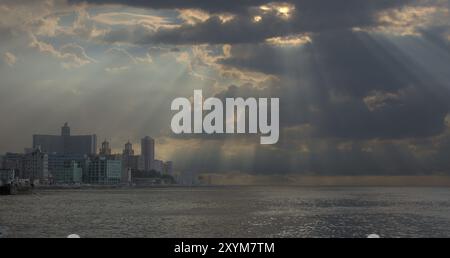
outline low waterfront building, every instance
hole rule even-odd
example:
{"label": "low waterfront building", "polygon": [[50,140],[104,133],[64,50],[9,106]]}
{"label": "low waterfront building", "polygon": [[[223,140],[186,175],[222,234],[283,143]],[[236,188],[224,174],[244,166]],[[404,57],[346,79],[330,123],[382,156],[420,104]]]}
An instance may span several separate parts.
{"label": "low waterfront building", "polygon": [[22,179],[25,179],[25,176],[23,172],[23,162],[25,155],[20,153],[6,153],[3,157],[2,163],[1,165],[2,169],[10,170],[14,170],[16,174],[16,176]]}
{"label": "low waterfront building", "polygon": [[78,184],[82,183],[82,176],[83,170],[79,163],[75,161],[65,161],[63,167],[54,171],[52,175],[53,177],[54,182],[60,184]]}
{"label": "low waterfront building", "polygon": [[171,161],[166,161],[168,162],[164,162],[164,166],[163,173],[169,175],[173,176],[174,175],[173,168],[173,162]]}
{"label": "low waterfront building", "polygon": [[40,148],[37,148],[32,152],[24,155],[23,164],[23,177],[28,178],[34,183],[43,183],[45,184],[49,182],[50,176],[48,170],[48,156],[46,153],[42,152]]}
{"label": "low waterfront building", "polygon": [[154,160],[152,165],[153,165],[152,169],[157,172],[158,172],[162,174],[164,169],[164,162],[161,160]]}
{"label": "low waterfront building", "polygon": [[[72,177],[69,175],[65,176],[68,173],[67,168],[70,167],[72,162],[75,162],[77,166],[81,171],[81,177],[86,170],[86,166],[87,156],[85,155],[77,155],[61,154],[57,154],[53,153],[48,155],[48,167],[50,176],[54,181],[56,183],[78,183],[78,181],[76,180],[72,182],[70,179]],[[63,177],[69,179],[68,181],[62,180]],[[73,178],[77,179],[77,175]]]}
{"label": "low waterfront building", "polygon": [[119,184],[122,179],[122,161],[119,159],[113,159],[103,156],[96,156],[88,160],[87,169],[86,183],[93,184],[110,185],[115,184]]}

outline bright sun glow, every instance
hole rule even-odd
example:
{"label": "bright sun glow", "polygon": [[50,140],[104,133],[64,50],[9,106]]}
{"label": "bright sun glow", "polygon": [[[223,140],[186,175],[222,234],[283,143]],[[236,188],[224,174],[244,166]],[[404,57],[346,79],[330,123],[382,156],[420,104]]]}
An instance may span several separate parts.
{"label": "bright sun glow", "polygon": [[279,16],[283,18],[290,18],[292,14],[295,10],[295,6],[291,4],[285,3],[271,3],[269,4],[260,6],[260,9],[264,14],[269,13],[274,13]]}
{"label": "bright sun glow", "polygon": [[234,15],[226,14],[223,14],[219,15],[219,17],[222,22],[222,23],[226,23],[233,20],[235,17]]}
{"label": "bright sun glow", "polygon": [[278,12],[283,15],[285,16],[289,16],[289,14],[291,10],[290,11],[289,7],[282,7],[278,9]]}
{"label": "bright sun glow", "polygon": [[295,35],[283,37],[276,37],[267,39],[266,42],[273,45],[277,46],[294,47],[304,45],[312,42],[312,40],[308,35],[298,34],[300,35]]}

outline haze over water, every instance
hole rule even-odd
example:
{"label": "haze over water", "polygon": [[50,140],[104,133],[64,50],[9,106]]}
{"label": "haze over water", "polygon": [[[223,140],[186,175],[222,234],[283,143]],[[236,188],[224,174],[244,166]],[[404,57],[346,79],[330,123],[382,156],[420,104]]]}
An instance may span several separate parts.
{"label": "haze over water", "polygon": [[0,237],[65,237],[70,234],[78,234],[82,237],[272,237],[365,237],[370,234],[378,234],[382,237],[450,237],[450,188],[397,188],[369,187],[363,188],[323,187],[309,188],[301,187],[200,187],[194,188],[126,189],[96,190],[40,190],[31,195],[0,196]]}

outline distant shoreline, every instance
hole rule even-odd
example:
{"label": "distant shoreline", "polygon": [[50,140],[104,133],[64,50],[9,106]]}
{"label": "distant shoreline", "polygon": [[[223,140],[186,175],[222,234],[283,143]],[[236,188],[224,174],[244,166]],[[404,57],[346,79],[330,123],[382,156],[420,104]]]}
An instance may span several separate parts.
{"label": "distant shoreline", "polygon": [[152,188],[168,188],[185,187],[187,186],[179,185],[157,185],[139,186],[117,185],[83,185],[85,184],[79,185],[60,185],[56,184],[54,185],[43,185],[35,186],[34,189],[37,190],[78,190],[76,189],[85,190],[99,190],[106,189],[104,190],[119,189],[131,189]]}
{"label": "distant shoreline", "polygon": [[288,175],[280,176],[262,175],[254,176],[256,175],[222,174],[205,174],[201,176],[204,184],[211,185],[258,186],[303,186],[311,187],[330,186],[353,187],[425,187],[450,187],[450,176],[308,176]]}
{"label": "distant shoreline", "polygon": [[203,178],[199,184],[187,185],[176,184],[170,185],[89,185],[42,185],[34,187],[37,190],[88,190],[135,189],[182,188],[193,187],[197,188],[220,187],[240,187],[263,186],[310,187],[450,187],[450,176],[298,176],[294,175],[278,176],[264,176],[229,174],[211,174],[205,175],[204,173]]}

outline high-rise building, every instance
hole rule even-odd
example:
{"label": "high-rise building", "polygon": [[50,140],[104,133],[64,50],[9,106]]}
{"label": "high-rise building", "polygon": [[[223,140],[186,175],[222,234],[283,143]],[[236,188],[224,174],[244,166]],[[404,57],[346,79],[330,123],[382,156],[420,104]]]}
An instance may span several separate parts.
{"label": "high-rise building", "polygon": [[102,144],[102,146],[100,150],[100,153],[98,154],[105,156],[111,155],[111,149],[108,141],[106,139]]}
{"label": "high-rise building", "polygon": [[122,173],[122,183],[126,183],[130,181],[131,172],[139,169],[139,156],[134,155],[134,152],[133,145],[128,141],[125,145],[122,155],[122,164],[123,168]]}
{"label": "high-rise building", "polygon": [[62,128],[61,126],[61,134],[63,137],[67,137],[70,136],[70,126],[69,128],[67,121]]}
{"label": "high-rise building", "polygon": [[149,171],[153,169],[153,165],[155,158],[155,143],[154,139],[148,136],[145,136],[141,141],[141,169],[145,171]]}
{"label": "high-rise building", "polygon": [[69,154],[90,155],[96,153],[97,144],[97,140],[96,135],[78,135],[72,136],[70,133],[70,128],[66,122],[61,129],[61,135],[33,135],[33,149],[40,147],[43,152],[50,153]]}
{"label": "high-rise building", "polygon": [[[139,160],[140,156],[134,155],[134,150],[132,144],[128,141],[125,145],[122,155],[122,162],[125,174],[128,170],[129,169],[134,170],[138,170],[139,168]],[[126,180],[127,176],[128,175],[124,174],[123,179]]]}
{"label": "high-rise building", "polygon": [[134,152],[132,144],[128,141],[125,145],[125,147],[123,151],[123,155],[126,156],[124,155],[129,156],[133,156],[134,154]]}

